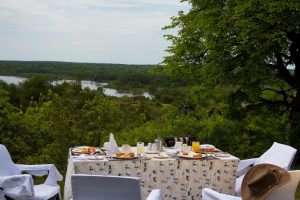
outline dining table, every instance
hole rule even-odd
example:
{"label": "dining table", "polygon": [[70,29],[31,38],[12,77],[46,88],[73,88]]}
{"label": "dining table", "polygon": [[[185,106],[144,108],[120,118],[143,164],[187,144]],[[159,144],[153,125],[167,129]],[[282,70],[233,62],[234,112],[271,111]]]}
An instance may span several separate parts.
{"label": "dining table", "polygon": [[[189,157],[183,156],[181,149],[168,148],[164,148],[162,152],[145,152],[141,155],[130,158],[120,158],[106,155],[84,154],[79,155],[73,153],[71,147],[69,151],[67,170],[65,181],[64,194],[64,200],[72,199],[71,176],[74,174],[105,175],[126,176],[139,177],[141,181],[142,198],[145,199],[153,189],[161,189],[161,200],[189,200],[202,199],[201,192],[203,188],[210,188],[216,191],[230,195],[234,194],[237,167],[240,159],[219,149],[215,152],[204,152],[201,157]],[[136,148],[132,148],[135,153]],[[97,148],[96,149],[101,151],[101,149]]]}

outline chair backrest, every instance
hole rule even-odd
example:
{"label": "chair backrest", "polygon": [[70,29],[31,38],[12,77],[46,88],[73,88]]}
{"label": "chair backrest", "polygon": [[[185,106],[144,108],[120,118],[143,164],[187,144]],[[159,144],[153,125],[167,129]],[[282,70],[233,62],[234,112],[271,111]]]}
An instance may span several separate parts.
{"label": "chair backrest", "polygon": [[275,142],[274,142],[270,149],[269,149],[260,157],[255,161],[254,165],[262,164],[263,163],[267,163],[271,164],[276,165],[287,170],[289,170],[293,161],[294,158],[297,151],[297,149],[293,148],[293,147]]}
{"label": "chair backrest", "polygon": [[85,175],[75,174],[77,175],[72,175],[71,180],[73,200],[128,200],[140,200],[142,199],[141,195],[141,191],[140,182],[139,178],[131,177],[112,176],[90,175]]}
{"label": "chair backrest", "polygon": [[4,176],[17,175],[21,174],[20,170],[19,169],[14,163],[12,160],[10,155],[7,149],[4,145],[0,144],[0,176]]}
{"label": "chair backrest", "polygon": [[298,184],[300,180],[300,170],[297,170],[293,171],[289,171],[289,172],[291,176],[291,181],[284,185],[271,192],[267,199],[268,200],[295,200],[295,194]]}

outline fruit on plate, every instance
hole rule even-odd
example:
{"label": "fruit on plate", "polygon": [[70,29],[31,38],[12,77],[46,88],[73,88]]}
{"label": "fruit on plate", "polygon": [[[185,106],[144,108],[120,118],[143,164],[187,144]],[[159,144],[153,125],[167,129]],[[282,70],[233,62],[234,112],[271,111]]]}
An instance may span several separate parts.
{"label": "fruit on plate", "polygon": [[187,152],[183,152],[183,156],[188,156],[189,153]]}
{"label": "fruit on plate", "polygon": [[116,157],[121,158],[132,158],[136,155],[132,152],[126,153],[120,151],[116,153]]}
{"label": "fruit on plate", "polygon": [[211,152],[216,151],[216,148],[214,147],[210,147],[206,149],[208,150],[206,151]]}
{"label": "fruit on plate", "polygon": [[124,155],[124,158],[131,158],[131,157],[128,153]]}
{"label": "fruit on plate", "polygon": [[193,158],[201,158],[202,156],[202,154],[200,153],[195,153],[194,155],[193,153]]}
{"label": "fruit on plate", "polygon": [[73,152],[78,153],[93,153],[97,151],[96,148],[92,147],[82,147],[80,148],[75,148],[73,151]]}
{"label": "fruit on plate", "polygon": [[134,153],[133,152],[129,152],[128,154],[130,157],[134,157]]}
{"label": "fruit on plate", "polygon": [[203,145],[202,147],[201,145],[200,152],[212,152],[217,151],[216,147],[215,147],[211,145]]}
{"label": "fruit on plate", "polygon": [[132,152],[128,152],[130,153],[125,153],[124,156],[124,158],[133,158],[134,157],[134,153]]}
{"label": "fruit on plate", "polygon": [[124,153],[119,151],[120,152],[116,152],[116,157],[121,157],[125,154]]}
{"label": "fruit on plate", "polygon": [[214,147],[210,147],[206,148],[201,148],[200,151],[203,152],[211,152],[216,151],[216,148]]}
{"label": "fruit on plate", "polygon": [[87,152],[89,153],[93,153],[96,152],[96,149],[92,147],[88,147],[90,148],[87,148]]}

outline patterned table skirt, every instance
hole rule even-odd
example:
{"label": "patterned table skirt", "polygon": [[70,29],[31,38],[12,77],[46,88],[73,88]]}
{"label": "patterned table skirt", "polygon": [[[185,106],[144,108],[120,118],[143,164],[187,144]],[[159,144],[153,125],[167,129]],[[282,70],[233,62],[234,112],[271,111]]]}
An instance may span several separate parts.
{"label": "patterned table skirt", "polygon": [[67,173],[65,183],[65,188],[64,199],[67,200],[72,197],[71,190],[70,178],[72,174],[108,175],[127,176],[141,177],[141,183],[143,199],[145,199],[153,189],[161,189],[161,199],[166,200],[188,200],[201,199],[201,189],[207,187],[226,194],[234,194],[234,189],[236,176],[236,172],[239,159],[236,158],[230,159],[198,160],[173,159],[161,160],[157,159],[145,160],[140,159],[132,160],[108,161],[73,161],[72,156],[69,160]]}

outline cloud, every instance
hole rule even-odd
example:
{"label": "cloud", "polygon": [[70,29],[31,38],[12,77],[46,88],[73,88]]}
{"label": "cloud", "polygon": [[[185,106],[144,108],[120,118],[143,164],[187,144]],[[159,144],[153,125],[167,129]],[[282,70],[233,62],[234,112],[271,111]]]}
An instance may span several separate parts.
{"label": "cloud", "polygon": [[0,49],[0,59],[51,60],[64,60],[86,62],[150,63],[159,63],[165,54],[164,51],[168,43],[162,38],[164,33],[161,28],[170,23],[170,17],[175,16],[180,9],[187,10],[188,6],[175,0],[66,0],[0,0],[0,40],[1,44]]}

